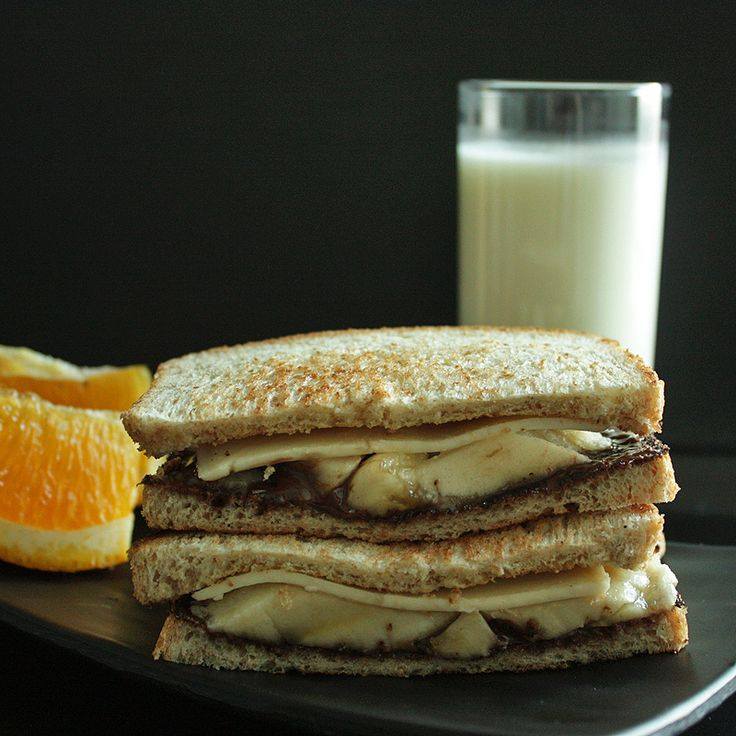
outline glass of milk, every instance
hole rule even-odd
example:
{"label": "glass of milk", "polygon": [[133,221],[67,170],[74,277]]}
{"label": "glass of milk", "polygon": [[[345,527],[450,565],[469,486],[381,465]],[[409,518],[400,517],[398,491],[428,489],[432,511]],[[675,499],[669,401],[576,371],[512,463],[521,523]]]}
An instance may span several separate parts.
{"label": "glass of milk", "polygon": [[459,136],[457,152],[459,193],[459,319],[462,324],[526,325],[584,330],[614,338],[652,365],[655,346],[667,164],[669,86],[655,83],[564,83],[467,80],[459,84]]}

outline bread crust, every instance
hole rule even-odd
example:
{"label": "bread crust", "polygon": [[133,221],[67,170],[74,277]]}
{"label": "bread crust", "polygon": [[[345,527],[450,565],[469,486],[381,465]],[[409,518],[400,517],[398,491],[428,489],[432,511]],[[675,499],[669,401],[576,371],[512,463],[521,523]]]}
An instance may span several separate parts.
{"label": "bread crust", "polygon": [[378,656],[303,647],[270,647],[253,642],[209,633],[196,624],[172,614],[167,618],[154,650],[154,658],[187,664],[203,665],[220,669],[238,669],[281,673],[291,670],[308,673],[355,675],[413,676],[446,673],[478,673],[498,671],[525,671],[560,668],[596,661],[620,659],[636,655],[679,651],[689,642],[685,608],[676,608],[666,612],[608,627],[588,627],[569,637],[530,644],[514,644],[487,657],[471,660],[454,660],[422,655],[405,655],[397,654]]}
{"label": "bread crust", "polygon": [[463,536],[454,540],[418,543],[407,542],[383,545],[353,540],[302,538],[292,535],[277,535],[172,533],[143,539],[134,544],[129,553],[135,597],[144,604],[173,600],[230,576],[255,570],[282,569],[312,575],[336,582],[363,588],[415,594],[431,592],[439,588],[461,588],[485,583],[494,579],[543,572],[552,572],[610,562],[621,567],[631,567],[643,563],[653,552],[663,528],[663,519],[654,505],[642,505],[619,510],[547,517],[501,530]]}
{"label": "bread crust", "polygon": [[623,508],[636,504],[669,502],[674,499],[679,490],[668,454],[649,461],[571,483],[563,487],[527,493],[501,495],[487,505],[467,508],[457,511],[431,510],[400,520],[341,518],[305,506],[291,505],[263,510],[254,499],[235,495],[220,503],[213,504],[200,494],[179,492],[164,485],[144,486],[142,512],[151,529],[225,533],[294,534],[321,538],[342,537],[378,543],[388,543],[407,540],[438,540],[455,538],[464,534],[495,530],[541,517],[571,512],[584,512]]}
{"label": "bread crust", "polygon": [[318,332],[213,349],[171,360],[159,366],[150,389],[122,416],[127,431],[149,455],[160,456],[204,444],[214,444],[254,435],[303,432],[329,427],[383,427],[390,429],[471,419],[483,416],[559,416],[577,418],[642,434],[659,431],[663,406],[663,385],[653,370],[614,341],[573,331],[487,327],[412,327]]}

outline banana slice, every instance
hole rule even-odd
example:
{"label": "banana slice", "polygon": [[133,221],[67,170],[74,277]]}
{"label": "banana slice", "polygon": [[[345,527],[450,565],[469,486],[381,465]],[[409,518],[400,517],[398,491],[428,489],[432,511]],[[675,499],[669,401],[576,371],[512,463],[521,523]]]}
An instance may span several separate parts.
{"label": "banana slice", "polygon": [[310,475],[318,492],[326,492],[336,488],[344,483],[361,462],[363,456],[358,455],[345,457],[306,460],[299,463]]}
{"label": "banana slice", "polygon": [[466,659],[487,656],[498,644],[498,639],[481,614],[477,612],[468,614],[462,614],[438,636],[430,640],[430,645],[433,651],[440,656],[448,658],[459,658]]}
{"label": "banana slice", "polygon": [[577,464],[588,462],[588,458],[575,450],[523,432],[501,431],[486,439],[429,457],[425,454],[375,454],[356,471],[351,480],[348,501],[351,507],[377,516],[427,505],[442,505],[442,501],[455,502],[489,495],[508,486],[549,476],[557,470]]}
{"label": "banana slice", "polygon": [[360,651],[410,649],[415,641],[431,636],[449,624],[456,614],[448,612],[407,611],[368,605],[338,598],[329,594],[310,592],[292,585],[264,584],[238,589],[228,594],[220,600],[192,606],[192,612],[205,621],[209,630],[269,643],[287,643],[330,648],[345,647]]}
{"label": "banana slice", "polygon": [[367,459],[352,477],[349,487],[348,503],[353,508],[365,511],[372,515],[381,516],[391,512],[402,511],[434,503],[439,495],[435,489],[422,487],[417,479],[417,469],[426,458],[426,454],[376,454]]}

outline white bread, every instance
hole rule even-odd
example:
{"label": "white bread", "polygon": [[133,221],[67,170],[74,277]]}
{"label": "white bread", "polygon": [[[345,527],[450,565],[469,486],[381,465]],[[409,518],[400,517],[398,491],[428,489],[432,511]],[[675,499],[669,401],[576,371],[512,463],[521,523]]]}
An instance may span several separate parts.
{"label": "white bread", "polygon": [[523,671],[560,668],[595,661],[621,659],[638,654],[680,651],[689,642],[686,615],[684,608],[674,608],[667,612],[613,626],[586,628],[569,637],[530,644],[516,644],[483,658],[471,660],[445,659],[428,655],[406,655],[396,654],[379,656],[303,647],[271,647],[245,640],[210,634],[200,626],[171,614],[166,620],[154,650],[154,657],[181,663],[227,669],[254,670],[279,673],[292,670],[308,673],[402,676],[425,675],[444,673],[479,673],[497,671]]}
{"label": "white bread", "polygon": [[336,517],[307,507],[285,506],[261,511],[254,500],[235,495],[217,504],[209,503],[201,494],[177,492],[164,485],[144,486],[142,511],[149,527],[156,529],[224,533],[293,534],[324,538],[340,536],[379,543],[407,540],[438,540],[454,538],[463,534],[494,530],[544,516],[573,512],[583,512],[622,508],[637,504],[667,502],[673,500],[678,490],[669,454],[643,463],[632,465],[572,483],[561,488],[521,494],[501,495],[486,507],[478,506],[456,511],[428,511],[400,521]]}
{"label": "white bread", "polygon": [[122,417],[130,436],[148,453],[157,456],[205,444],[216,444],[253,435],[304,432],[327,427],[381,426],[389,429],[470,419],[482,416],[561,416],[593,421],[645,435],[660,430],[664,386],[655,373],[638,358],[613,341],[581,333],[524,328],[463,327],[418,327],[322,332],[217,348],[171,360],[160,366],[149,390]]}
{"label": "white bread", "polygon": [[495,531],[439,542],[380,545],[355,540],[302,538],[291,535],[265,536],[256,535],[170,534],[139,540],[129,552],[135,598],[144,604],[173,600],[230,576],[257,570],[281,569],[308,574],[339,583],[370,589],[419,594],[442,588],[461,588],[485,583],[497,578],[512,577],[539,572],[557,572],[561,570],[610,562],[622,567],[632,567],[645,561],[654,551],[663,527],[663,519],[655,507],[644,505],[615,511],[553,516]]}

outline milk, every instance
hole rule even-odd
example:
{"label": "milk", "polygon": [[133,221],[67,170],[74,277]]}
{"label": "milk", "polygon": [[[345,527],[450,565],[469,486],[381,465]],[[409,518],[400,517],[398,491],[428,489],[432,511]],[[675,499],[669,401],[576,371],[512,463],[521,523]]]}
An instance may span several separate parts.
{"label": "milk", "polygon": [[667,158],[665,144],[619,141],[530,143],[478,140],[458,143],[459,211],[459,317],[463,324],[528,325],[580,329],[616,339],[651,364],[654,359]]}

